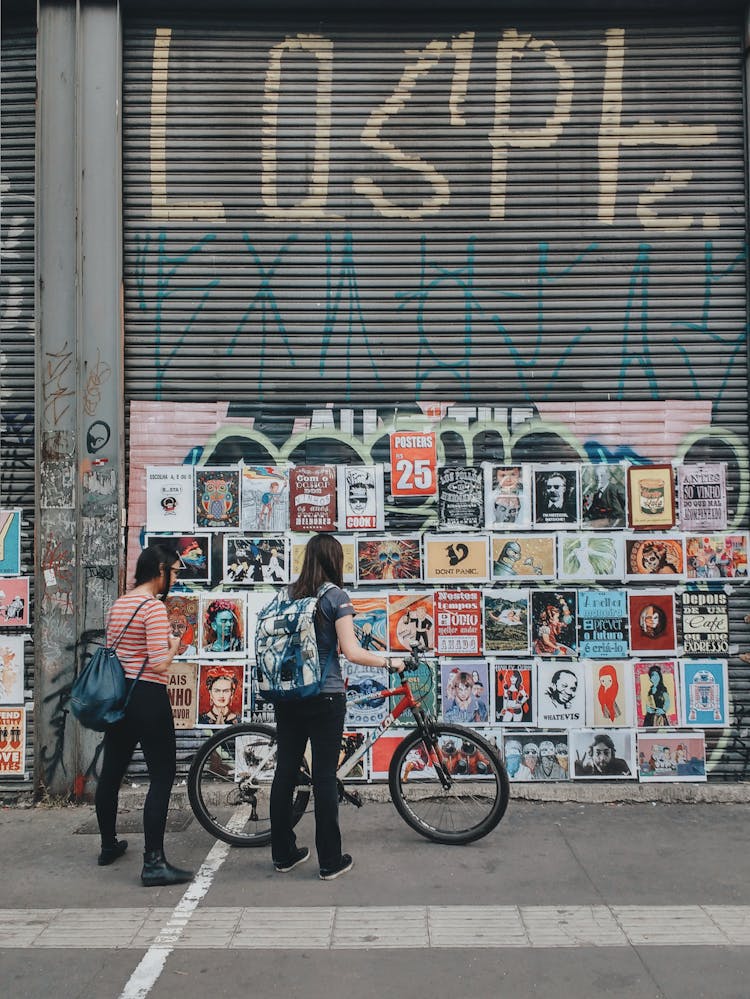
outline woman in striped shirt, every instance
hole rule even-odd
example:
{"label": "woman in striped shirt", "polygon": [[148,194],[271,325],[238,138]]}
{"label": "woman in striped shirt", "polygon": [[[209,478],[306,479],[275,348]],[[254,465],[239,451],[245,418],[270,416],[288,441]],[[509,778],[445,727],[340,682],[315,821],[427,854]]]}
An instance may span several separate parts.
{"label": "woman in striped shirt", "polygon": [[150,780],[143,813],[144,837],[144,862],[141,879],[144,886],[181,884],[192,879],[192,872],[174,867],[164,857],[164,837],[168,806],[176,771],[176,745],[173,717],[167,691],[170,667],[179,647],[179,638],[171,635],[164,600],[181,567],[178,552],[166,542],[146,547],[137,559],[134,588],[114,602],[107,621],[107,646],[115,645],[125,672],[128,686],[132,691],[124,719],[105,732],[102,769],[97,788],[95,802],[101,838],[100,867],[111,864],[126,852],[127,840],[117,840],[115,831],[120,786],[137,744],[141,745]]}

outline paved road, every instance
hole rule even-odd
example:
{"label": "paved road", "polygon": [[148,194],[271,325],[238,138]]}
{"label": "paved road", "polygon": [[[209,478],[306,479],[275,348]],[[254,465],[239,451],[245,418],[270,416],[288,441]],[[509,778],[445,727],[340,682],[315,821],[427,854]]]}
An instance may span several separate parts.
{"label": "paved road", "polygon": [[[563,804],[513,801],[501,826],[487,839],[468,847],[443,847],[423,841],[403,825],[390,804],[368,803],[362,810],[342,809],[345,846],[355,857],[355,870],[332,883],[320,883],[313,861],[282,877],[272,872],[268,850],[231,850],[212,841],[183,810],[171,815],[168,851],[175,861],[202,869],[199,880],[187,889],[141,889],[139,882],[141,836],[126,831],[132,847],[121,861],[106,870],[96,867],[97,838],[90,808],[1,810],[0,823],[4,875],[0,907],[0,979],[6,996],[114,999],[273,996],[331,999],[443,996],[510,997],[624,997],[746,999],[750,994],[750,805]],[[312,822],[307,816],[301,826],[300,841],[312,843]],[[124,814],[124,827],[139,827],[136,810]]]}

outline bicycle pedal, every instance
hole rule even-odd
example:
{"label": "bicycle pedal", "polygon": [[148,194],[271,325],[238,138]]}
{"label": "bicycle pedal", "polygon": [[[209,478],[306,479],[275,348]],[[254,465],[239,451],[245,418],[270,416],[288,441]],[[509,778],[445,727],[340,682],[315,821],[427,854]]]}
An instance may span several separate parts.
{"label": "bicycle pedal", "polygon": [[353,792],[345,791],[344,794],[344,799],[358,808],[363,807],[363,802],[358,792],[354,791]]}

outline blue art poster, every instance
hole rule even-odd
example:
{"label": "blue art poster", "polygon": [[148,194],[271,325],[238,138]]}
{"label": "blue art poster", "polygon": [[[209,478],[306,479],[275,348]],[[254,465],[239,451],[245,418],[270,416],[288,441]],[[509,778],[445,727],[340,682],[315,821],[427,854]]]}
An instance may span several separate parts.
{"label": "blue art poster", "polygon": [[728,665],[726,660],[716,659],[689,660],[683,658],[680,662],[680,692],[682,699],[682,723],[686,726],[705,728],[710,727],[724,727],[728,725]]}
{"label": "blue art poster", "polygon": [[628,620],[627,599],[626,590],[592,590],[578,591],[578,621],[579,655],[584,658],[601,658],[614,659],[626,657],[628,653]]}
{"label": "blue art poster", "polygon": [[18,576],[20,572],[21,509],[5,509],[0,511],[0,575]]}

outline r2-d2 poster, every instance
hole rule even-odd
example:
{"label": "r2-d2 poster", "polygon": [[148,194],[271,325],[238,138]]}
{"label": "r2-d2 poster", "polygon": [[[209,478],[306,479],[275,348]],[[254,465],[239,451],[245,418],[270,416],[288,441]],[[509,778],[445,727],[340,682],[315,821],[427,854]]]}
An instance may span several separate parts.
{"label": "r2-d2 poster", "polygon": [[726,660],[714,659],[693,660],[683,659],[679,661],[680,692],[682,699],[682,721],[685,726],[705,728],[712,727],[724,727],[729,724],[728,713],[728,665]]}
{"label": "r2-d2 poster", "polygon": [[338,493],[339,523],[341,531],[369,531],[384,530],[384,505],[383,466],[338,466]]}

